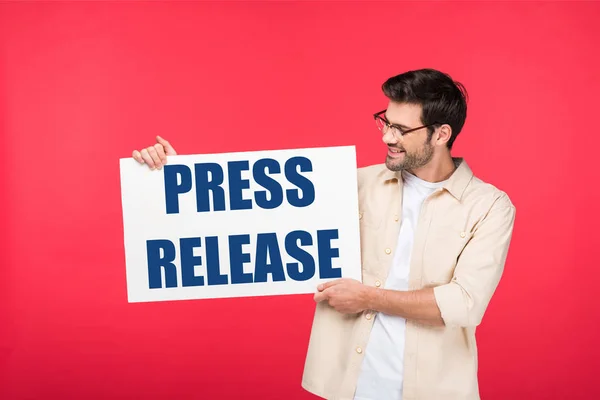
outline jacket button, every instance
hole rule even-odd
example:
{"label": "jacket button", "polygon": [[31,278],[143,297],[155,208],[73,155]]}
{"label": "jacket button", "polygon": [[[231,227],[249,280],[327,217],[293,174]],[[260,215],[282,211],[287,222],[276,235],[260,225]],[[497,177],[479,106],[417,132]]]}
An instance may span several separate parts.
{"label": "jacket button", "polygon": [[465,232],[461,232],[460,234],[461,238],[465,238],[466,237],[466,233]]}
{"label": "jacket button", "polygon": [[391,249],[390,248],[386,248],[385,251],[385,253],[389,255],[390,253],[391,255]]}
{"label": "jacket button", "polygon": [[361,347],[357,347],[356,350],[357,353],[360,354],[362,353],[362,349]]}
{"label": "jacket button", "polygon": [[377,287],[380,287],[381,285],[381,283],[378,279],[375,283],[376,288]]}

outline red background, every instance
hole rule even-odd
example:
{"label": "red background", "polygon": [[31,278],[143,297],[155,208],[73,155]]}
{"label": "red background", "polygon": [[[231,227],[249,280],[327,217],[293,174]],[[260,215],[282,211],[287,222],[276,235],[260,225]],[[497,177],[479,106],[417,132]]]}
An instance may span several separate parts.
{"label": "red background", "polygon": [[517,208],[517,221],[505,274],[478,332],[482,399],[591,399],[600,397],[598,327],[599,225],[597,174],[600,16],[600,3],[366,3],[4,3],[0,5],[0,102],[2,215],[0,301],[0,399],[132,399],[312,399],[299,387],[314,307],[311,295],[301,296],[127,304],[118,159],[130,156],[133,149],[152,144],[157,133],[171,141],[180,154],[356,144],[359,166],[382,162],[386,154],[371,115],[387,105],[379,86],[388,77],[413,68],[435,67],[465,83],[471,97],[467,122],[453,153],[465,157],[478,176],[508,192]]}

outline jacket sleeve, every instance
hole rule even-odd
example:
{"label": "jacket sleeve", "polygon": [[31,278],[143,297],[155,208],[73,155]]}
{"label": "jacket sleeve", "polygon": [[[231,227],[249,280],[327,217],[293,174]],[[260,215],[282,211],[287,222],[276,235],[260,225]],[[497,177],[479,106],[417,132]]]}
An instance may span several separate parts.
{"label": "jacket sleeve", "polygon": [[499,283],[504,267],[512,235],[515,217],[515,208],[506,195],[496,200],[489,211],[476,227],[470,240],[459,257],[452,280],[448,283],[434,288],[434,295],[443,320],[446,326],[474,327],[480,324],[486,309]]}

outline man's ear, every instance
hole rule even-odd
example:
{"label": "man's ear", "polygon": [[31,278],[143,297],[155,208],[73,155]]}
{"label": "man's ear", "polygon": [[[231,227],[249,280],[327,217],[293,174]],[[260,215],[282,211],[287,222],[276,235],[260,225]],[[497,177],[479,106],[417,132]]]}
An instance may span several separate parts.
{"label": "man's ear", "polygon": [[442,124],[437,130],[437,138],[435,141],[435,145],[446,146],[447,143],[450,139],[452,135],[452,130],[451,126],[447,124]]}

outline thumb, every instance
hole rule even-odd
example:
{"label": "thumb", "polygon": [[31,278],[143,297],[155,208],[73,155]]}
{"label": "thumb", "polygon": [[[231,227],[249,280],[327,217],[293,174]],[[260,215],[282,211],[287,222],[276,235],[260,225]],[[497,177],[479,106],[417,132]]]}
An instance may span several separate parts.
{"label": "thumb", "polygon": [[178,155],[177,154],[175,150],[168,141],[157,135],[156,138],[157,142],[163,146],[165,150],[165,154],[168,156]]}
{"label": "thumb", "polygon": [[318,303],[327,299],[328,297],[328,293],[326,292],[316,292],[314,296],[314,301]]}

